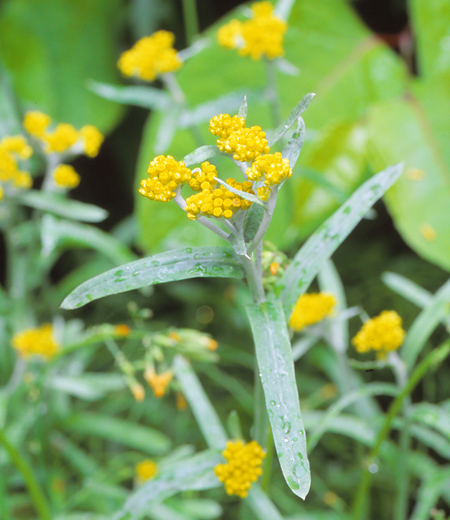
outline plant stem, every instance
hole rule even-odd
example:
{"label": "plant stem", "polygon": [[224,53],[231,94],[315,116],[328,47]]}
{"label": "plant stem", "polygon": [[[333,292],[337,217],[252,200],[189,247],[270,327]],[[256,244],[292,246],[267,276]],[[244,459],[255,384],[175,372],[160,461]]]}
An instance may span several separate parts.
{"label": "plant stem", "polygon": [[281,122],[280,110],[277,92],[276,79],[276,71],[275,67],[274,60],[270,60],[266,58],[265,60],[267,77],[267,85],[266,96],[269,102],[272,114],[272,118],[275,129]]}
{"label": "plant stem", "polygon": [[266,209],[264,213],[263,219],[255,236],[252,242],[246,251],[248,255],[252,254],[258,246],[262,240],[270,224],[274,211],[278,195],[278,191],[280,186],[279,185],[272,188],[272,193],[268,201]]}
{"label": "plant stem", "polygon": [[373,447],[370,453],[367,467],[364,471],[354,500],[352,516],[353,520],[364,520],[366,517],[366,503],[368,496],[372,476],[369,470],[369,466],[378,456],[382,444],[388,435],[393,421],[400,411],[406,398],[410,395],[418,383],[430,369],[439,364],[450,354],[450,339],[439,347],[435,349],[422,360],[416,368],[407,382],[402,391],[394,400],[391,405],[386,416],[384,423],[379,431]]}
{"label": "plant stem", "polygon": [[36,510],[42,520],[51,520],[52,516],[50,510],[47,500],[35,478],[29,463],[25,460],[19,451],[7,439],[3,429],[0,429],[0,443],[5,449],[13,463],[22,475],[28,488],[32,500]]}
{"label": "plant stem", "polygon": [[196,4],[196,0],[182,0],[183,13],[187,44],[190,46],[195,42],[196,37],[199,33],[199,28],[197,12]]}

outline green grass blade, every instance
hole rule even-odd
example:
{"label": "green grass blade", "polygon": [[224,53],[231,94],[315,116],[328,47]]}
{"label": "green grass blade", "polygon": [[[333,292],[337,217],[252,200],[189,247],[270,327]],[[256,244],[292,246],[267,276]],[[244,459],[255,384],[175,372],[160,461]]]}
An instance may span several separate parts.
{"label": "green grass blade", "polygon": [[429,337],[438,325],[449,312],[450,296],[450,279],[436,292],[427,306],[422,310],[409,329],[404,343],[401,349],[401,356],[405,363],[408,370],[412,369],[421,351],[424,347]]}
{"label": "green grass blade", "polygon": [[61,428],[67,432],[76,433],[86,436],[95,436],[121,444],[136,449],[140,450],[151,455],[161,455],[167,453],[171,446],[171,441],[166,435],[152,428],[121,419],[111,417],[95,413],[85,412],[73,413],[69,418],[60,424]]}
{"label": "green grass blade", "polygon": [[388,272],[384,272],[381,277],[384,284],[392,290],[417,306],[422,308],[430,304],[433,296],[431,293],[407,278],[396,273]]}
{"label": "green grass blade", "polygon": [[397,179],[401,173],[403,166],[399,164],[388,168],[375,175],[354,192],[347,202],[340,207],[307,241],[297,254],[282,278],[275,288],[275,294],[282,296],[285,314],[289,317],[298,299],[306,290],[318,272],[323,261],[329,258],[350,233],[371,207]]}
{"label": "green grass blade", "polygon": [[101,274],[83,283],[68,295],[60,307],[66,309],[72,309],[83,306],[93,300],[106,296],[144,287],[155,284],[192,278],[205,277],[230,278],[243,278],[243,272],[240,262],[230,247],[202,247],[200,248],[188,248],[159,254],[123,265]]}
{"label": "green grass blade", "polygon": [[257,359],[269,418],[276,448],[283,474],[289,486],[294,493],[304,499],[310,489],[310,471],[306,448],[306,437],[301,415],[292,354],[285,318],[281,303],[277,301],[264,303],[260,305],[254,304],[246,307],[254,338]]}
{"label": "green grass blade", "polygon": [[160,502],[180,492],[188,490],[201,490],[214,488],[222,485],[213,472],[213,468],[218,464],[222,462],[222,457],[217,451],[205,451],[159,472],[156,477],[146,483],[133,493],[125,503],[120,511],[113,516],[111,520],[130,520],[141,517],[140,515],[146,511],[152,502]]}
{"label": "green grass blade", "polygon": [[198,378],[188,362],[184,357],[177,355],[174,359],[173,368],[174,372],[184,394],[189,404],[208,446],[213,449],[223,450],[226,447],[227,437],[226,433],[214,408],[206,394]]}

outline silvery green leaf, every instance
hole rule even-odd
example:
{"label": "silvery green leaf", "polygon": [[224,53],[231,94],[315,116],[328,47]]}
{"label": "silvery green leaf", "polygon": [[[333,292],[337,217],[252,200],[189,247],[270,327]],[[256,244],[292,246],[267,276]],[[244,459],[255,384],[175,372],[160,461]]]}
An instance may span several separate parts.
{"label": "silvery green leaf", "polygon": [[154,148],[155,154],[164,154],[170,145],[175,134],[178,129],[180,117],[183,109],[180,104],[175,103],[165,110],[161,123],[158,128],[155,140]]}
{"label": "silvery green leaf", "polygon": [[258,484],[253,484],[245,500],[246,504],[250,507],[258,520],[283,520],[283,518],[275,505],[265,492],[261,488]]}
{"label": "silvery green leaf", "polygon": [[287,75],[292,76],[298,76],[300,73],[300,69],[285,59],[283,58],[277,58],[275,61],[275,67],[281,72]]}
{"label": "silvery green leaf", "polygon": [[243,117],[245,119],[247,116],[248,110],[248,106],[247,97],[245,94],[244,97],[238,111],[238,115],[239,117]]}
{"label": "silvery green leaf", "polygon": [[388,168],[377,174],[367,181],[353,193],[346,203],[341,206],[331,217],[314,232],[299,251],[281,279],[274,288],[275,295],[282,297],[285,313],[289,317],[298,299],[306,290],[318,272],[323,261],[329,258],[362,218],[370,207],[385,193],[401,174],[404,165],[400,164]]}
{"label": "silvery green leaf", "polygon": [[194,42],[190,47],[177,52],[179,59],[184,62],[199,53],[209,45],[211,44],[211,38],[202,38]]}
{"label": "silvery green leaf", "polygon": [[224,113],[232,113],[236,111],[240,105],[245,92],[241,89],[240,91],[226,94],[218,98],[193,107],[184,109],[180,117],[179,124],[180,128],[186,128],[201,124],[210,120],[213,116]]}
{"label": "silvery green leaf", "polygon": [[278,0],[274,10],[275,15],[282,19],[287,21],[289,17],[291,11],[294,4],[295,0]]}
{"label": "silvery green leaf", "polygon": [[176,355],[173,364],[173,369],[178,382],[180,383],[182,392],[187,400],[205,439],[208,446],[213,449],[223,450],[226,446],[227,436],[225,431],[215,410],[203,388],[197,376],[188,361],[180,355]]}
{"label": "silvery green leaf", "polygon": [[126,86],[106,84],[91,80],[87,82],[87,87],[102,98],[122,104],[138,106],[145,108],[157,110],[163,110],[170,106],[171,100],[170,96],[162,90],[147,86]]}
{"label": "silvery green leaf", "polygon": [[231,234],[229,238],[231,244],[235,253],[239,255],[243,255],[246,254],[247,249],[243,236],[239,234]]}
{"label": "silvery green leaf", "polygon": [[305,137],[305,125],[303,120],[301,116],[298,119],[297,126],[296,130],[293,135],[284,148],[282,152],[283,158],[289,159],[289,166],[293,169],[296,163],[302,149]]}
{"label": "silvery green leaf", "polygon": [[155,284],[185,279],[202,277],[233,278],[243,278],[243,271],[240,261],[230,247],[211,247],[188,248],[166,252],[126,264],[103,273],[83,283],[68,295],[60,307],[66,309],[77,308],[86,304],[93,300],[110,295],[124,292]]}
{"label": "silvery green leaf", "polygon": [[248,305],[246,308],[254,338],[256,355],[266,403],[267,412],[271,426],[275,445],[282,471],[288,485],[294,493],[304,499],[309,491],[311,480],[306,444],[306,437],[301,415],[292,352],[283,309],[280,301]]}
{"label": "silvery green leaf", "polygon": [[50,213],[67,218],[87,222],[102,222],[108,215],[108,211],[94,205],[84,203],[74,200],[69,199],[61,194],[52,192],[46,192],[34,190],[29,190],[23,193],[19,193],[14,197],[20,204]]}
{"label": "silvery green leaf", "polygon": [[280,140],[282,136],[286,133],[299,117],[308,107],[312,100],[315,95],[314,93],[310,93],[305,95],[302,99],[297,105],[291,112],[287,118],[267,137],[269,146],[271,146]]}
{"label": "silvery green leaf", "polygon": [[228,184],[224,181],[220,179],[215,177],[215,181],[216,179],[221,185],[225,186],[228,190],[237,195],[264,208],[266,207],[266,204],[260,199],[256,196],[252,194],[244,192],[233,187]]}
{"label": "silvery green leaf", "polygon": [[417,306],[422,308],[431,304],[433,297],[431,293],[411,280],[399,274],[391,272],[384,272],[381,277],[382,280],[386,286]]}
{"label": "silvery green leaf", "polygon": [[259,205],[252,205],[246,213],[243,226],[243,235],[245,243],[247,244],[251,243],[255,236],[260,226],[263,219],[264,213],[264,208]]}
{"label": "silvery green leaf", "polygon": [[198,148],[194,151],[184,157],[183,160],[186,166],[190,166],[198,164],[211,158],[218,155],[224,155],[218,148],[217,146],[213,145],[205,145]]}
{"label": "silvery green leaf", "polygon": [[215,450],[209,450],[200,453],[162,470],[152,479],[145,483],[132,493],[123,506],[112,518],[112,520],[131,520],[135,518],[141,518],[142,514],[146,512],[150,504],[154,502],[159,503],[172,496],[182,491],[203,490],[218,487],[222,485],[214,473],[213,468],[223,461],[221,454]]}

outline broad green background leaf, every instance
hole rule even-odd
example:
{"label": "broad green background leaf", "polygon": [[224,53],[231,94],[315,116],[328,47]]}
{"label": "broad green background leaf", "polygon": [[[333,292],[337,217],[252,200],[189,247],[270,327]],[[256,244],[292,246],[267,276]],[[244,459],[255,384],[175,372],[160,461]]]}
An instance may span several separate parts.
{"label": "broad green background leaf", "polygon": [[256,355],[265,398],[267,411],[272,430],[275,446],[284,477],[291,490],[297,495],[304,499],[309,491],[311,480],[309,465],[306,448],[306,438],[302,420],[291,347],[281,302],[277,301],[264,303],[260,305],[254,304],[246,307],[254,338]]}
{"label": "broad green background leaf", "polygon": [[5,0],[0,7],[0,57],[11,74],[17,95],[26,107],[39,109],[49,114],[58,121],[71,123],[79,127],[85,124],[94,124],[104,131],[112,127],[117,120],[122,109],[119,105],[103,100],[85,88],[85,80],[90,79],[107,82],[116,82],[118,77],[116,65],[117,57],[116,44],[118,33],[119,14],[122,4],[121,0],[82,0],[75,2],[71,0]]}
{"label": "broad green background leaf", "polygon": [[240,262],[230,247],[206,247],[204,248],[191,248],[163,253],[139,260],[110,270],[87,281],[82,284],[69,294],[62,304],[62,308],[71,309],[79,307],[101,297],[128,291],[155,284],[192,278],[205,277],[230,278],[242,278],[243,272]]}
{"label": "broad green background leaf", "polygon": [[[343,0],[323,0],[320,10],[308,2],[295,2],[289,21],[289,29],[285,39],[286,59],[304,72],[295,77],[277,74],[282,118],[286,117],[304,95],[310,92],[318,94],[304,115],[307,130],[318,130],[317,140],[328,126],[357,125],[371,103],[392,97],[402,91],[404,80],[404,67],[394,54],[365,28],[347,2]],[[264,87],[266,76],[263,63],[240,57],[233,51],[220,48],[214,39],[217,29],[232,17],[242,17],[241,7],[207,31],[213,43],[184,64],[176,75],[192,107],[246,86],[249,90],[249,102],[248,125],[259,124],[266,132],[276,126],[271,119],[269,108],[262,96],[252,98],[252,91]],[[277,208],[266,238],[282,248],[306,236],[340,205],[341,200],[331,193],[302,178],[301,172],[304,165],[301,155],[293,176],[280,191]],[[188,222],[184,214],[176,205],[151,202],[136,194],[139,229],[139,242],[146,250],[155,251],[190,243],[196,245],[217,243],[218,238],[201,229],[197,223]],[[336,176],[339,187],[349,194],[363,181],[365,169],[360,167],[361,158],[352,159],[348,168],[348,148],[356,150],[350,154],[356,155],[362,147],[359,126],[355,126],[356,137],[352,134],[346,150],[322,148],[320,154],[328,158],[327,166],[317,171],[334,184]],[[149,161],[155,156],[154,146],[156,129],[161,120],[160,114],[152,114],[149,119],[142,142],[136,177],[138,181],[145,178]],[[208,135],[206,123],[199,128],[205,142],[196,142],[188,130],[177,131],[167,152],[179,160],[201,144],[214,144],[213,136]],[[223,180],[230,176],[240,178],[239,170],[228,159],[213,159]],[[156,219],[167,224],[157,229],[150,223]],[[336,173],[330,164],[339,164],[340,168]]]}

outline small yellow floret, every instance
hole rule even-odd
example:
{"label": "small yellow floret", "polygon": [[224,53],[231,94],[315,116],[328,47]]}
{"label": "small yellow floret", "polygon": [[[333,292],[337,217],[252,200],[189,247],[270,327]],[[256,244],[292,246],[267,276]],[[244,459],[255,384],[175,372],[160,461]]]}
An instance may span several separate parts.
{"label": "small yellow floret", "polygon": [[320,293],[315,293],[303,294],[298,300],[295,306],[289,321],[289,325],[296,331],[299,331],[306,327],[316,323],[320,321],[332,313],[333,308],[336,303],[336,298],[331,294],[322,292]]}
{"label": "small yellow floret", "polygon": [[80,182],[80,177],[73,167],[65,164],[61,164],[54,169],[53,175],[54,181],[57,186],[61,188],[68,189],[72,189],[78,186]]}
{"label": "small yellow floret", "polygon": [[144,377],[149,385],[152,389],[154,393],[155,397],[160,398],[164,396],[167,386],[173,378],[173,373],[170,369],[158,375],[153,368],[147,368],[144,374]]}
{"label": "small yellow floret", "polygon": [[157,471],[157,466],[155,462],[150,459],[147,459],[136,465],[135,471],[136,473],[136,477],[139,483],[142,483],[152,478],[156,475]]}
{"label": "small yellow floret", "polygon": [[95,126],[91,125],[86,125],[81,128],[79,133],[84,144],[85,154],[90,157],[94,157],[98,155],[100,147],[104,140],[104,137],[101,133]]}
{"label": "small yellow floret", "polygon": [[61,153],[67,150],[78,141],[79,137],[77,130],[70,124],[66,123],[61,123],[56,126],[53,132],[45,134],[42,140],[45,142],[45,152],[48,153],[56,152]]}
{"label": "small yellow floret", "polygon": [[210,121],[209,130],[212,134],[225,139],[229,138],[232,132],[245,128],[245,119],[237,115],[231,116],[228,114],[219,114],[218,116],[214,116]]}
{"label": "small yellow floret", "polygon": [[173,33],[161,30],[148,37],[145,37],[138,41],[131,49],[124,52],[120,57],[118,63],[118,67],[124,76],[130,77],[134,76],[147,81],[151,81],[155,79],[157,75],[177,70],[181,67],[182,63],[176,51],[173,47],[174,37]]}
{"label": "small yellow floret", "polygon": [[28,172],[18,171],[17,171],[12,178],[12,182],[14,187],[21,189],[27,189],[31,188],[33,181],[31,176]]}
{"label": "small yellow floret", "polygon": [[405,332],[402,327],[402,318],[394,311],[383,311],[380,315],[366,321],[358,333],[353,339],[352,342],[358,352],[365,353],[371,350],[376,350],[381,358],[385,357],[387,352],[395,350],[399,348],[403,342],[405,336]]}
{"label": "small yellow floret", "polygon": [[33,152],[32,148],[28,144],[26,140],[23,136],[5,136],[0,142],[0,147],[5,151],[14,154],[18,155],[19,158],[25,160],[31,156]]}
{"label": "small yellow floret", "polygon": [[18,351],[22,357],[27,358],[37,355],[49,359],[59,352],[60,347],[53,337],[53,328],[51,324],[43,324],[40,328],[34,329],[28,329],[14,335],[11,341],[11,346],[18,350]]}
{"label": "small yellow floret", "polygon": [[233,442],[229,441],[226,448],[223,452],[223,455],[228,462],[224,464],[220,464],[215,467],[215,473],[219,480],[224,483],[227,495],[239,495],[242,499],[246,497],[253,482],[256,482],[258,478],[262,473],[262,463],[265,456],[265,453],[261,446],[255,441],[245,444],[241,441]]}
{"label": "small yellow floret", "polygon": [[184,162],[178,162],[171,156],[166,156],[160,155],[151,161],[148,168],[149,177],[141,182],[140,194],[152,200],[156,200],[164,202],[168,202],[176,196],[175,189],[179,186],[184,184],[190,181],[192,177],[192,173],[190,169],[185,166]]}
{"label": "small yellow floret", "polygon": [[31,111],[26,113],[24,118],[23,125],[26,131],[30,134],[36,137],[43,138],[47,129],[51,122],[51,118],[47,115],[41,112],[37,111]]}

